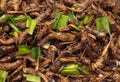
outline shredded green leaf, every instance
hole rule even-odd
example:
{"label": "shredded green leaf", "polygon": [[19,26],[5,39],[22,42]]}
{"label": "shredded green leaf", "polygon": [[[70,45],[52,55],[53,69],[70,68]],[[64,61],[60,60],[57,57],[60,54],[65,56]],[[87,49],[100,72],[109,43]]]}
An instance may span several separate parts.
{"label": "shredded green leaf", "polygon": [[8,75],[8,72],[3,70],[0,70],[0,82],[5,82]]}
{"label": "shredded green leaf", "polygon": [[18,51],[17,55],[19,56],[24,55],[31,53],[31,50],[29,46],[23,45],[18,45]]}
{"label": "shredded green leaf", "polygon": [[32,58],[36,59],[37,61],[37,59],[41,54],[40,47],[33,47],[32,50]]}
{"label": "shredded green leaf", "polygon": [[58,30],[59,29],[63,27],[67,24],[69,17],[65,15],[60,14],[56,14],[55,20],[52,24],[52,29]]}
{"label": "shredded green leaf", "polygon": [[23,75],[26,79],[27,81],[32,82],[41,82],[41,80],[40,76],[28,74],[23,74]]}
{"label": "shredded green leaf", "polygon": [[110,26],[109,21],[107,16],[104,16],[96,18],[95,23],[96,21],[96,27],[98,31],[104,31],[105,33],[109,33],[110,35]]}

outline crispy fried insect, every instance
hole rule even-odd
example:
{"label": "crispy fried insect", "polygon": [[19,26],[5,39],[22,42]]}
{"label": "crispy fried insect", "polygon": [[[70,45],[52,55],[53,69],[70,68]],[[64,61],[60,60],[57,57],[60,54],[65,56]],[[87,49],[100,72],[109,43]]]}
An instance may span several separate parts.
{"label": "crispy fried insect", "polygon": [[[9,55],[7,56],[6,56],[0,59],[1,64],[2,63],[6,63],[12,61],[13,58],[14,60],[14,56]],[[12,55],[13,55],[13,54],[12,53]]]}
{"label": "crispy fried insect", "polygon": [[16,77],[11,80],[11,82],[17,82],[22,80],[23,76],[21,75],[17,75]]}
{"label": "crispy fried insect", "polygon": [[38,42],[38,46],[40,46],[44,44],[44,43],[50,39],[55,39],[63,41],[71,41],[75,40],[75,36],[76,38],[75,34],[69,33],[64,33],[58,32],[60,33],[54,32],[52,33],[47,36],[39,43]]}
{"label": "crispy fried insect", "polygon": [[17,61],[10,63],[0,63],[0,69],[8,70],[12,70],[15,69],[22,64],[22,60],[17,60]]}
{"label": "crispy fried insect", "polygon": [[0,43],[4,45],[9,45],[15,43],[15,39],[11,38],[7,40],[4,40],[0,39]]}

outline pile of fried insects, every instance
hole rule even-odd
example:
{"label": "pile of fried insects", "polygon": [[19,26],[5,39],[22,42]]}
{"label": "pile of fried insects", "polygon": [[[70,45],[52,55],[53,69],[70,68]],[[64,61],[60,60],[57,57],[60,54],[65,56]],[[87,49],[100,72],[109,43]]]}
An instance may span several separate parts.
{"label": "pile of fried insects", "polygon": [[118,5],[117,0],[0,0],[0,82],[120,82],[120,8]]}

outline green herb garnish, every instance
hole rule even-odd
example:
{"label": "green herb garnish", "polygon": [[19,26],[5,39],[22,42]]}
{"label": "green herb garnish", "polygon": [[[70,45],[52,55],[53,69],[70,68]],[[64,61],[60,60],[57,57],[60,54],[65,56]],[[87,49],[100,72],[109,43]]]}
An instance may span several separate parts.
{"label": "green herb garnish", "polygon": [[8,75],[8,72],[3,70],[0,70],[0,82],[6,82],[6,79]]}
{"label": "green herb garnish", "polygon": [[23,74],[23,75],[26,79],[27,81],[32,82],[41,82],[41,80],[40,76],[28,74]]}
{"label": "green herb garnish", "polygon": [[41,54],[40,47],[33,47],[32,50],[32,58],[36,59],[36,61]]}
{"label": "green herb garnish", "polygon": [[25,55],[31,53],[31,48],[29,46],[23,45],[18,45],[18,51],[17,55],[20,56]]}
{"label": "green herb garnish", "polygon": [[52,29],[58,30],[59,29],[63,27],[67,24],[69,17],[65,15],[60,14],[56,14],[55,20],[52,24]]}
{"label": "green herb garnish", "polygon": [[110,26],[109,21],[107,16],[104,16],[96,18],[95,23],[96,23],[96,27],[98,31],[104,31],[105,33],[109,33],[110,35]]}

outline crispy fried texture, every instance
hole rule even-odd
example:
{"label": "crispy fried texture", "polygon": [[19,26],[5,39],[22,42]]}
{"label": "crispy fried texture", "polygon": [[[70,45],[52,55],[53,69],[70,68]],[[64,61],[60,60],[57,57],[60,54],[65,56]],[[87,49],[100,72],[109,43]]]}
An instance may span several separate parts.
{"label": "crispy fried texture", "polygon": [[[9,71],[8,77],[6,81],[7,82],[26,82],[25,78],[23,76],[24,73],[33,74],[40,76],[42,81],[40,82],[120,82],[120,26],[120,8],[117,4],[116,0],[1,0],[0,3],[0,14],[12,14],[17,16],[20,15],[28,15],[30,16],[37,21],[37,25],[36,27],[33,36],[29,35],[28,31],[29,31],[27,27],[25,26],[25,22],[16,22],[16,24],[19,28],[23,30],[22,34],[18,34],[17,32],[14,32],[14,36],[10,36],[9,33],[11,31],[11,27],[9,25],[5,24],[1,24],[0,27],[0,69],[3,69]],[[66,63],[76,63],[86,68],[91,71],[91,75],[86,75],[82,73],[79,74],[81,75],[72,76],[74,75],[65,76],[60,74],[60,71]],[[33,47],[37,46],[41,47],[41,51],[40,62],[39,64],[35,59],[32,58],[30,54],[29,54],[25,56],[16,56],[18,50],[17,46],[21,44],[25,44]],[[52,29],[52,22],[54,21],[56,13],[60,13],[66,15],[68,15],[71,11],[75,13],[76,19],[74,20],[69,19],[68,24],[64,27],[57,31]],[[96,30],[95,23],[95,19],[99,16],[107,16],[109,20],[111,30],[110,35],[100,31]],[[86,14],[90,14],[90,18],[86,25],[82,25],[80,26],[80,30],[76,30],[69,25],[71,24],[76,25],[80,22],[79,21],[83,19]],[[48,49],[44,49],[42,46],[49,41],[50,45]],[[71,7],[74,6],[74,9]]]}

